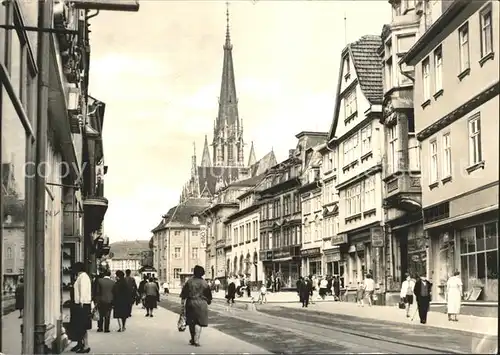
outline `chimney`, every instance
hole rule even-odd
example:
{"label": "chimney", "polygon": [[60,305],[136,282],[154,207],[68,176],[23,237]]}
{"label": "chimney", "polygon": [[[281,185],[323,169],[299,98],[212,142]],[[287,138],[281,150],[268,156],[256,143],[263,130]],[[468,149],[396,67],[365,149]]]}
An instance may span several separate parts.
{"label": "chimney", "polygon": [[295,154],[295,149],[289,149],[289,158],[292,158]]}

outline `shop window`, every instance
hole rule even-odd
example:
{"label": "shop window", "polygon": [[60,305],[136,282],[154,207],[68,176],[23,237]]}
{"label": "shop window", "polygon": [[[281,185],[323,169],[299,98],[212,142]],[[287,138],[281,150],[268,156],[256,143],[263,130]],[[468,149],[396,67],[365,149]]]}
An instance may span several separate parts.
{"label": "shop window", "polygon": [[466,293],[475,287],[483,288],[479,300],[498,301],[498,222],[491,222],[483,224],[460,231],[459,235],[460,241],[460,266],[462,279]]}

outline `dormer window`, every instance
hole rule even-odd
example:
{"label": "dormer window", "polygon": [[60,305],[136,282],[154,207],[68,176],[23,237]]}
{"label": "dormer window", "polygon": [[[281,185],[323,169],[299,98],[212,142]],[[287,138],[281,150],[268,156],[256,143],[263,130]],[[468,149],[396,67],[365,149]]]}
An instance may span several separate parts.
{"label": "dormer window", "polygon": [[347,55],[344,60],[344,77],[346,81],[350,78],[350,59],[348,55]]}
{"label": "dormer window", "polygon": [[198,216],[193,216],[192,219],[192,224],[196,224],[195,225],[199,224],[199,220]]}

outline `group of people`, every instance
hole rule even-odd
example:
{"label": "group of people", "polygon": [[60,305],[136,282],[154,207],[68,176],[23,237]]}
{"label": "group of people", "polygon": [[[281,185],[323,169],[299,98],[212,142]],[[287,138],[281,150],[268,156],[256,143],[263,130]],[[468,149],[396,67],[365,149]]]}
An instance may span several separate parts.
{"label": "group of people", "polygon": [[315,275],[310,275],[305,277],[299,277],[296,283],[296,290],[303,307],[307,307],[310,303],[314,303],[314,299],[318,297],[324,299],[328,296],[333,296],[335,300],[340,301],[341,299],[342,279],[338,276],[333,276],[319,277]]}
{"label": "group of people", "polygon": [[[402,284],[400,293],[401,303],[404,307],[406,311],[406,317],[410,317],[410,307],[416,300],[420,321],[420,323],[425,324],[427,323],[427,316],[432,298],[432,283],[423,275],[419,277],[418,275],[413,276],[406,272],[406,279]],[[463,295],[463,285],[458,271],[455,271],[452,276],[448,279],[445,292],[448,321],[458,321],[458,315],[460,312],[461,302]]]}
{"label": "group of people", "polygon": [[111,313],[118,324],[118,332],[125,332],[127,319],[132,316],[132,308],[138,299],[143,300],[143,304],[147,311],[146,316],[152,317],[156,302],[159,298],[159,290],[158,283],[152,278],[142,280],[138,287],[135,278],[131,276],[131,270],[117,271],[113,280],[109,270],[105,270],[92,281],[90,277],[85,271],[84,263],[78,262],[73,265],[72,269],[76,277],[73,287],[73,300],[70,324],[72,337],[78,343],[70,350],[77,353],[90,353],[87,330],[92,329],[92,319],[97,317],[97,332],[110,333]]}

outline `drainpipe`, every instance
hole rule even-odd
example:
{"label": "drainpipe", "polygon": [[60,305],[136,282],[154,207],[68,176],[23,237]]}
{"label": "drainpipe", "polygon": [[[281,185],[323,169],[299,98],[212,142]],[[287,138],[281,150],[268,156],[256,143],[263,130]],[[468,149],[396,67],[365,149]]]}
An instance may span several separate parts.
{"label": "drainpipe", "polygon": [[[45,226],[46,222],[45,213],[46,187],[45,174],[47,154],[48,105],[49,91],[49,83],[50,75],[49,71],[50,59],[50,46],[51,34],[47,32],[38,32],[38,44],[37,63],[39,71],[38,78],[36,144],[36,157],[37,167],[42,168],[41,173],[35,175],[35,248],[34,257],[35,261],[34,265],[35,269],[29,271],[35,278],[35,288],[34,293],[27,296],[32,296],[34,300],[34,320],[35,322],[34,333],[35,340],[34,349],[23,349],[36,354],[41,354],[45,353],[45,335],[46,329],[44,308],[45,306]],[[38,0],[38,28],[49,29],[53,27],[53,1]]]}

